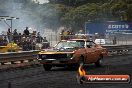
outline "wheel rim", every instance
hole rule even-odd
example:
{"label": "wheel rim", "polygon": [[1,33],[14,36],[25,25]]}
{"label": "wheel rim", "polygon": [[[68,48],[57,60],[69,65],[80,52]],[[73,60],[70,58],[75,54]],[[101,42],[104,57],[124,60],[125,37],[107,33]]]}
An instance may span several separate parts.
{"label": "wheel rim", "polygon": [[103,65],[103,61],[102,57],[99,61],[99,64],[102,65]]}

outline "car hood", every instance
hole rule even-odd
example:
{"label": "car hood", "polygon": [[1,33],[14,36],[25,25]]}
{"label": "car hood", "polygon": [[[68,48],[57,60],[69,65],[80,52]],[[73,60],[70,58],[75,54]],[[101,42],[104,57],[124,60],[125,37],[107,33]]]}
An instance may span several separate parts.
{"label": "car hood", "polygon": [[58,54],[71,53],[75,53],[73,52],[77,49],[72,48],[66,49],[61,48],[63,49],[55,49],[51,48],[53,49],[45,49],[45,50],[40,52],[39,54]]}

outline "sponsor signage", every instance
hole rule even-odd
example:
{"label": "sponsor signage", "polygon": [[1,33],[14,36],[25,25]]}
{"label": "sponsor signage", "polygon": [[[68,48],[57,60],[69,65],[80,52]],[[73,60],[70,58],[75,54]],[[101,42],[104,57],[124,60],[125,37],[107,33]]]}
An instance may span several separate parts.
{"label": "sponsor signage", "polygon": [[127,34],[132,33],[132,22],[128,22],[118,21],[108,21],[106,22],[87,22],[85,25],[86,30],[85,28],[86,33],[94,34],[97,33],[104,34],[108,33],[111,34],[112,33],[113,34],[118,33],[123,34]]}
{"label": "sponsor signage", "polygon": [[90,83],[129,83],[130,81],[130,76],[128,75],[85,75],[84,78],[85,78],[85,82]]}
{"label": "sponsor signage", "polygon": [[111,75],[113,74],[109,75],[111,74],[106,74],[102,75],[104,74],[100,75],[102,74],[98,75],[89,75],[91,74],[86,75],[86,71],[83,69],[83,65],[80,65],[78,71],[77,75],[76,78],[77,76],[77,81],[79,84],[88,83],[130,83],[130,81],[131,77],[128,75]]}

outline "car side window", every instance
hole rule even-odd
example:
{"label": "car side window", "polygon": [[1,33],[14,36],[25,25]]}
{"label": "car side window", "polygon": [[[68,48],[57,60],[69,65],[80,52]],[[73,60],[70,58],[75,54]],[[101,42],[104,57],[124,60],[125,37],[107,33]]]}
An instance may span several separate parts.
{"label": "car side window", "polygon": [[94,43],[91,41],[87,41],[86,44],[87,48],[94,48],[95,47],[95,43]]}
{"label": "car side window", "polygon": [[80,42],[80,47],[83,48],[84,48],[85,42]]}

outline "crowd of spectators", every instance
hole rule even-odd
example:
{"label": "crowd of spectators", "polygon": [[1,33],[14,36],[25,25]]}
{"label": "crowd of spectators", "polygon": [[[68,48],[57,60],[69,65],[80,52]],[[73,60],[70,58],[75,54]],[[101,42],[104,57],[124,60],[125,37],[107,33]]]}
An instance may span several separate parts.
{"label": "crowd of spectators", "polygon": [[0,46],[4,46],[7,45],[8,41],[7,42],[6,36],[0,36]]}
{"label": "crowd of spectators", "polygon": [[60,39],[63,40],[67,40],[74,37],[75,34],[74,34],[72,30],[62,30],[60,34]]}
{"label": "crowd of spectators", "polygon": [[65,40],[79,38],[87,38],[88,37],[84,32],[83,30],[79,30],[79,31],[75,33],[73,30],[68,30],[64,29],[66,30],[62,30],[60,34],[60,40]]}
{"label": "crowd of spectators", "polygon": [[[20,33],[16,30],[18,29],[14,29],[12,33],[10,27],[7,32],[7,35],[1,35],[0,38],[0,46],[6,46],[7,44],[12,42],[17,44],[19,46],[25,51],[31,50],[35,50],[36,48],[36,44],[39,43],[43,44],[43,42],[48,42],[45,36],[44,39],[40,34],[40,32],[37,33],[36,31],[33,31],[31,34],[28,27],[26,27],[24,31],[22,32],[24,33]],[[45,48],[49,47],[49,44],[50,43],[45,43],[48,44],[48,45],[43,45],[42,49],[43,48]]]}

